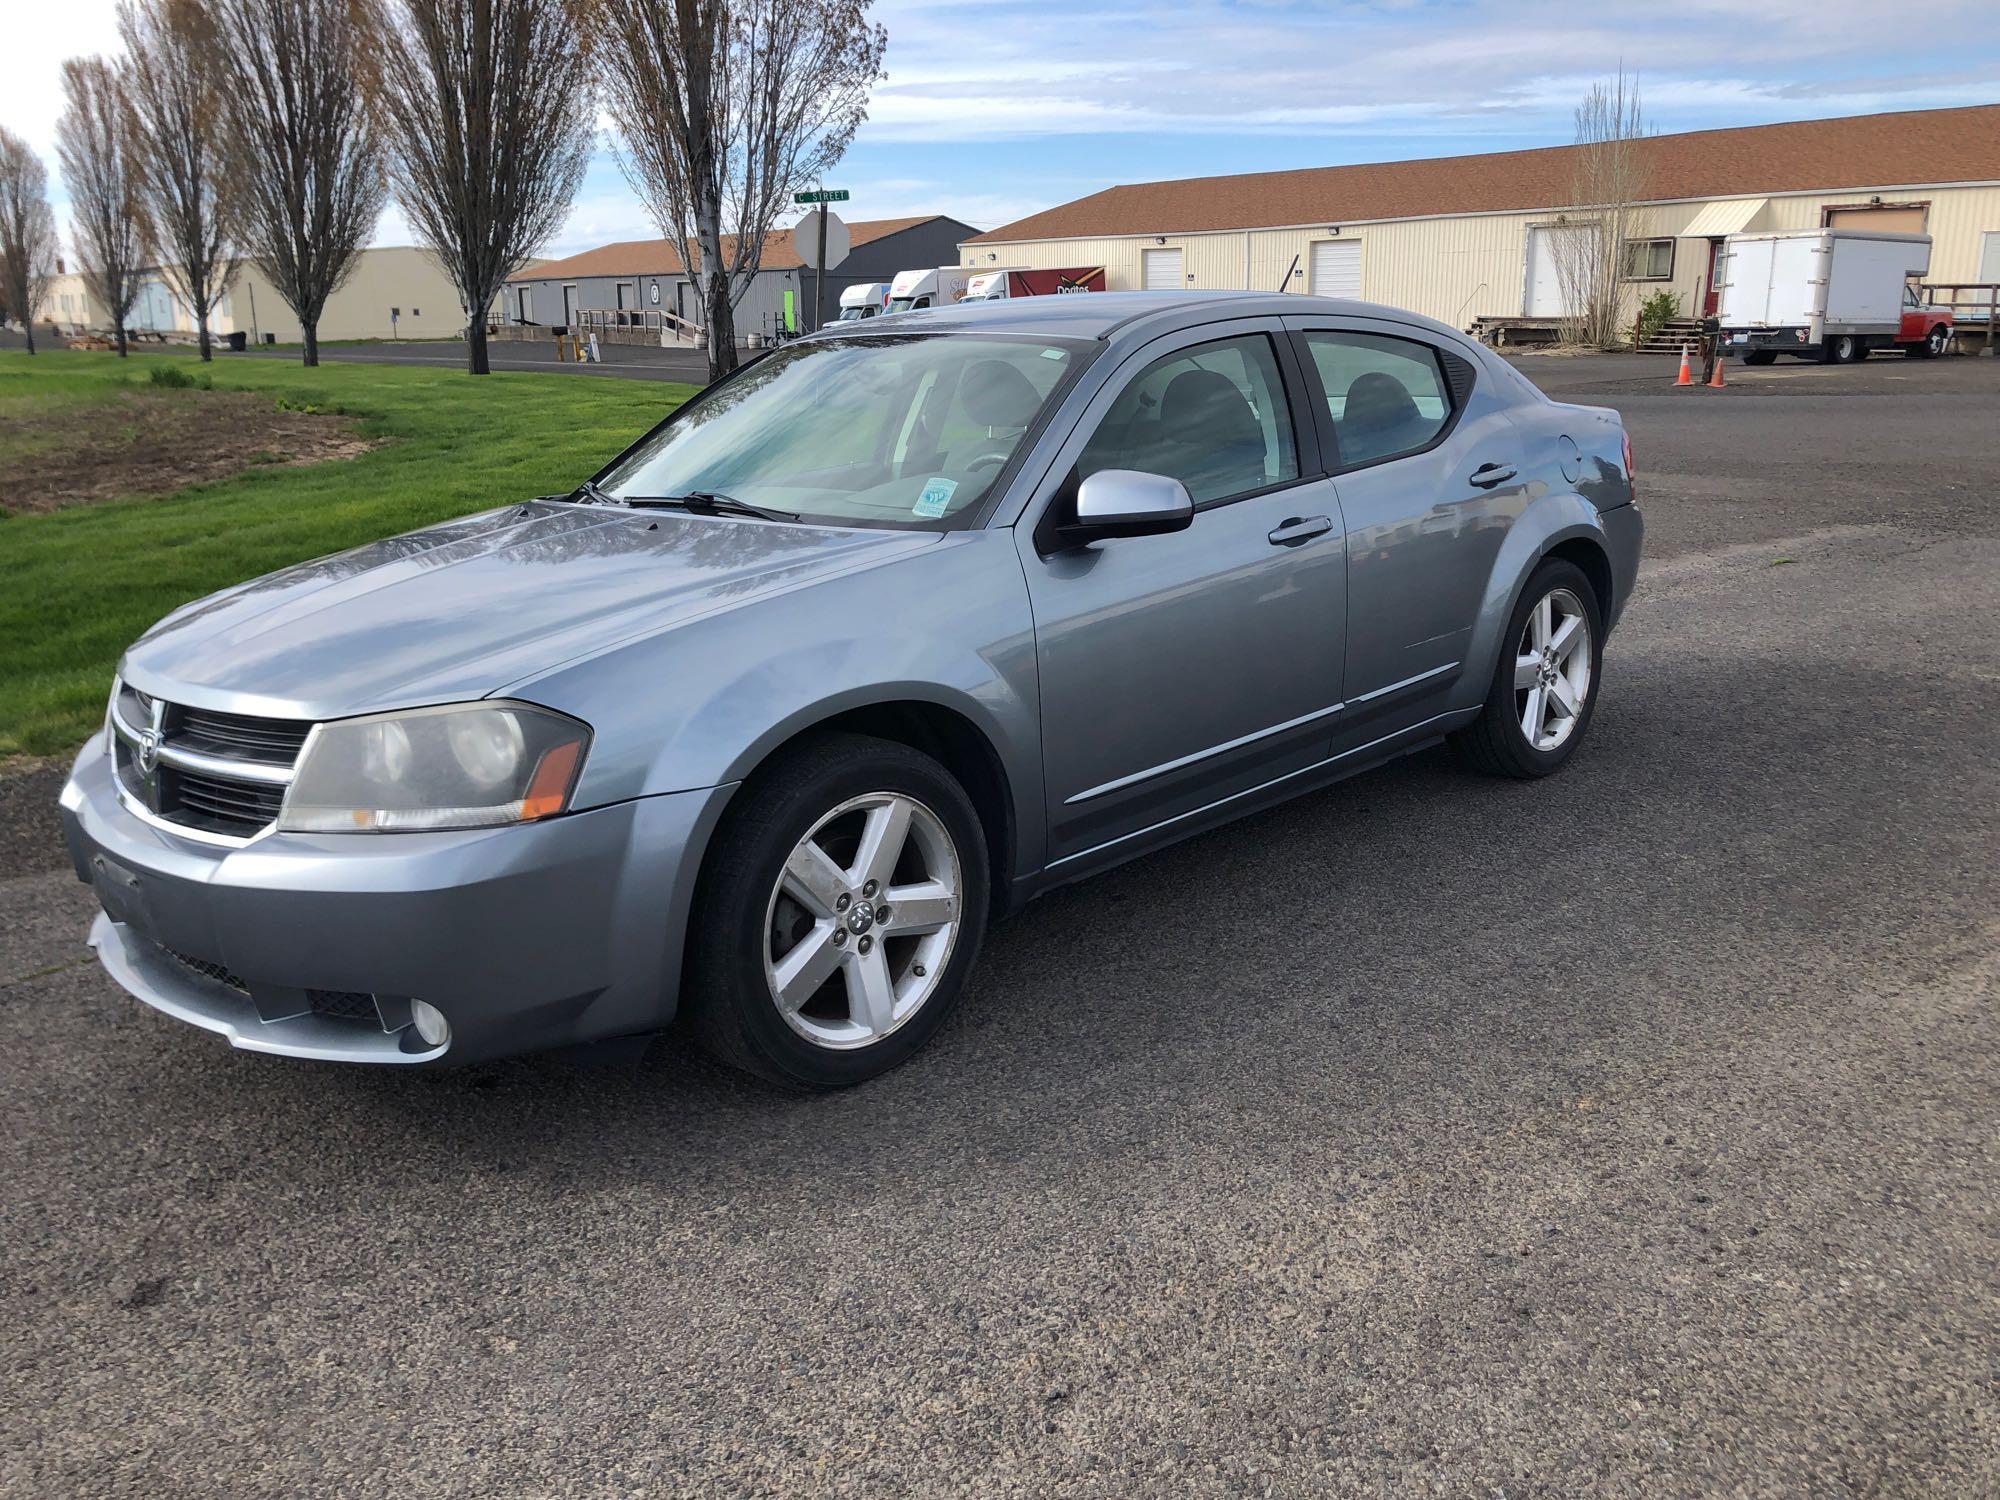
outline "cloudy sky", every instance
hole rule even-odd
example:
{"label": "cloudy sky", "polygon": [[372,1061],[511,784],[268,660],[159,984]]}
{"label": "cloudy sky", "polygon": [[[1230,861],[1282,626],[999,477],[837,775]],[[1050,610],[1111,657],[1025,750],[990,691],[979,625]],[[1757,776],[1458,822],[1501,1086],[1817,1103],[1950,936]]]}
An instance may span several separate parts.
{"label": "cloudy sky", "polygon": [[[850,220],[941,211],[986,229],[1117,182],[1562,144],[1571,138],[1571,110],[1589,83],[1623,65],[1638,72],[1649,119],[1661,132],[2000,100],[2000,4],[1985,0],[1691,0],[1372,0],[1189,0],[1170,6],[1109,0],[1096,7],[1045,0],[877,0],[876,15],[890,30],[889,77],[874,95],[870,120],[829,184],[851,189]],[[0,97],[0,120],[48,156],[60,102],[56,60],[79,52],[116,50],[113,0],[0,0],[13,12],[8,40],[32,65],[12,68]],[[653,233],[607,153],[601,153],[554,253]],[[394,212],[380,225],[378,243],[408,242]]]}

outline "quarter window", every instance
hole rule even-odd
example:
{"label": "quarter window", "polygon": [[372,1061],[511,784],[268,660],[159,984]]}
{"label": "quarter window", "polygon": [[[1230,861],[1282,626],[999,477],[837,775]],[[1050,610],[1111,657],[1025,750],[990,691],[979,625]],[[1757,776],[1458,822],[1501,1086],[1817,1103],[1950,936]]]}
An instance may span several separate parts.
{"label": "quarter window", "polygon": [[1084,449],[1076,471],[1079,479],[1103,469],[1128,469],[1179,478],[1197,505],[1221,501],[1298,478],[1295,436],[1272,344],[1267,336],[1255,335],[1207,343],[1160,358],[1129,383],[1117,398]]}
{"label": "quarter window", "polygon": [[1451,400],[1436,353],[1430,346],[1404,339],[1356,333],[1309,332],[1304,336],[1322,386],[1335,432],[1341,466],[1349,468],[1409,454],[1429,446],[1451,420]]}
{"label": "quarter window", "polygon": [[1628,280],[1667,280],[1672,278],[1674,243],[1673,238],[1654,238],[1650,239],[1627,241],[1623,248],[1622,277]]}

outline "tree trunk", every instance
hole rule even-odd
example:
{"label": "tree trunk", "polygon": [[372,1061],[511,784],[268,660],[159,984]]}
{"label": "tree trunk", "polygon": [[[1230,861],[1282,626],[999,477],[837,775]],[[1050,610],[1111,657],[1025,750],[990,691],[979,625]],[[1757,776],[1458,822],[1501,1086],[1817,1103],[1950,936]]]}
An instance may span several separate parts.
{"label": "tree trunk", "polygon": [[200,359],[204,362],[212,361],[213,348],[210,329],[207,321],[204,317],[198,324],[198,344]]}
{"label": "tree trunk", "polygon": [[317,332],[317,325],[316,321],[302,323],[303,353],[303,365],[307,367],[317,367],[319,363]]}
{"label": "tree trunk", "polygon": [[468,372],[474,375],[485,375],[490,373],[490,365],[487,333],[484,318],[471,318],[467,326]]}
{"label": "tree trunk", "polygon": [[708,348],[711,382],[722,378],[734,370],[738,363],[728,274],[719,272],[707,277],[707,300]]}
{"label": "tree trunk", "polygon": [[24,330],[26,338],[26,349],[28,354],[32,356],[36,351],[34,338],[32,316],[24,321]]}
{"label": "tree trunk", "polygon": [[128,337],[127,330],[122,321],[117,330],[116,345],[118,356],[122,359],[128,356]]}

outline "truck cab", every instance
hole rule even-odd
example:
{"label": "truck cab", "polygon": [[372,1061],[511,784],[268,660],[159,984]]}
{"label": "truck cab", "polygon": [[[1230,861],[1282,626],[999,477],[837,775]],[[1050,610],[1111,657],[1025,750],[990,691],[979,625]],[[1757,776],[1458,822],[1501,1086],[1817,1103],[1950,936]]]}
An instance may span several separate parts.
{"label": "truck cab", "polygon": [[851,285],[843,290],[839,299],[839,310],[836,321],[843,322],[858,321],[880,315],[886,310],[890,294],[890,284],[869,282]]}

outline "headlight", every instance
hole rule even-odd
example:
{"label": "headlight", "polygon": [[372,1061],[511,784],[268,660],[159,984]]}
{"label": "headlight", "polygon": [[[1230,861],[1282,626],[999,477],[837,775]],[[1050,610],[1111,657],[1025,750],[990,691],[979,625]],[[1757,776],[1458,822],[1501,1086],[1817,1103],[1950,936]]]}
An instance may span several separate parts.
{"label": "headlight", "polygon": [[437,830],[495,826],[546,817],[566,810],[589,741],[588,727],[563,715],[526,705],[499,702],[457,705],[334,721],[319,725],[307,740],[278,823],[284,830],[321,832]]}

